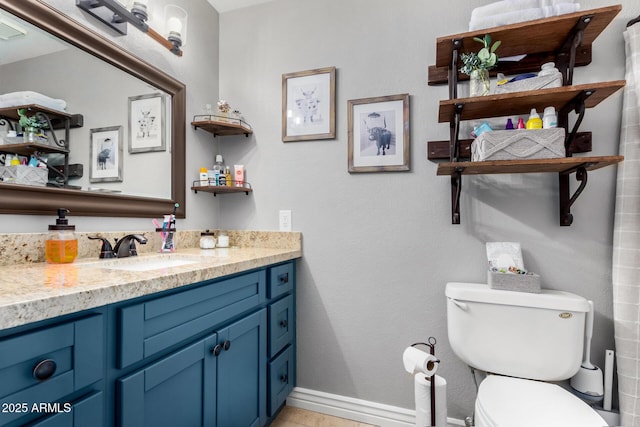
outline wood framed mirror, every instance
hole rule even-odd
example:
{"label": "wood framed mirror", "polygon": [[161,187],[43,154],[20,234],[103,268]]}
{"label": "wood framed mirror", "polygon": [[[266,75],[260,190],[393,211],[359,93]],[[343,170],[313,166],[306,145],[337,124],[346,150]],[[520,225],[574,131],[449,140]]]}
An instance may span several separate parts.
{"label": "wood framed mirror", "polygon": [[71,189],[0,183],[0,213],[9,214],[20,214],[51,215],[59,207],[69,208],[74,215],[116,217],[154,217],[172,211],[175,203],[180,204],[175,216],[185,218],[185,197],[186,185],[185,176],[186,88],[184,84],[148,63],[124,50],[112,42],[39,0],[0,0],[0,8],[117,68],[164,92],[170,96],[170,114],[171,168],[171,198],[144,197],[120,194],[85,191]]}

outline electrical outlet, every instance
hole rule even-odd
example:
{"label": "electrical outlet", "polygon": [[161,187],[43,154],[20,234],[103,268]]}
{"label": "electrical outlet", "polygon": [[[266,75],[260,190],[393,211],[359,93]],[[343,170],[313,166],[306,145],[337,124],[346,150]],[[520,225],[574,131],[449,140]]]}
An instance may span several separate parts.
{"label": "electrical outlet", "polygon": [[292,215],[291,210],[280,210],[279,213],[279,230],[282,231],[292,231]]}

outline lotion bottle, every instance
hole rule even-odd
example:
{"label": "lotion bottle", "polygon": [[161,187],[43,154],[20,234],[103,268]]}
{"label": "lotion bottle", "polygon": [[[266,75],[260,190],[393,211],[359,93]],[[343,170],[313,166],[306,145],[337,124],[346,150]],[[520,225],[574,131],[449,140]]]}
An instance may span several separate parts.
{"label": "lotion bottle", "polygon": [[65,217],[69,210],[65,208],[58,208],[58,217],[55,224],[49,225],[49,230],[45,246],[45,257],[47,262],[55,264],[71,263],[76,259],[78,252],[78,241],[75,232],[75,225],[68,225],[68,219]]}
{"label": "lotion bottle", "polygon": [[543,125],[542,120],[538,114],[535,108],[532,108],[530,114],[529,118],[526,123],[526,129],[542,129]]}

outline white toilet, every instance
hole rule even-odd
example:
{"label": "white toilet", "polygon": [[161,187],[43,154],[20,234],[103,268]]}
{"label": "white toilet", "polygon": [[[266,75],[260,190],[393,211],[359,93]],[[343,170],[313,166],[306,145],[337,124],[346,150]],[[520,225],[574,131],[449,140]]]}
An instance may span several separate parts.
{"label": "white toilet", "polygon": [[566,380],[578,372],[582,360],[585,318],[590,306],[585,298],[567,292],[544,290],[540,294],[495,290],[484,284],[448,283],[445,292],[447,300],[448,337],[454,353],[468,365],[489,374],[480,384],[475,404],[475,427],[600,427],[608,425],[604,419],[588,405],[570,392],[558,385],[545,382]]}

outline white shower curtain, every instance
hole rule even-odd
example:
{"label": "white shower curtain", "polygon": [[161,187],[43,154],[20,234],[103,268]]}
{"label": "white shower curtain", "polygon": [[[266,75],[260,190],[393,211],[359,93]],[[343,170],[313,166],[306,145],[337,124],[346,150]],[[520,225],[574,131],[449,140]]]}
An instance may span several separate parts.
{"label": "white shower curtain", "polygon": [[624,34],[626,46],[626,86],[624,91],[620,145],[620,154],[626,158],[618,167],[613,244],[613,289],[616,354],[621,425],[627,427],[640,427],[640,23],[628,27]]}

